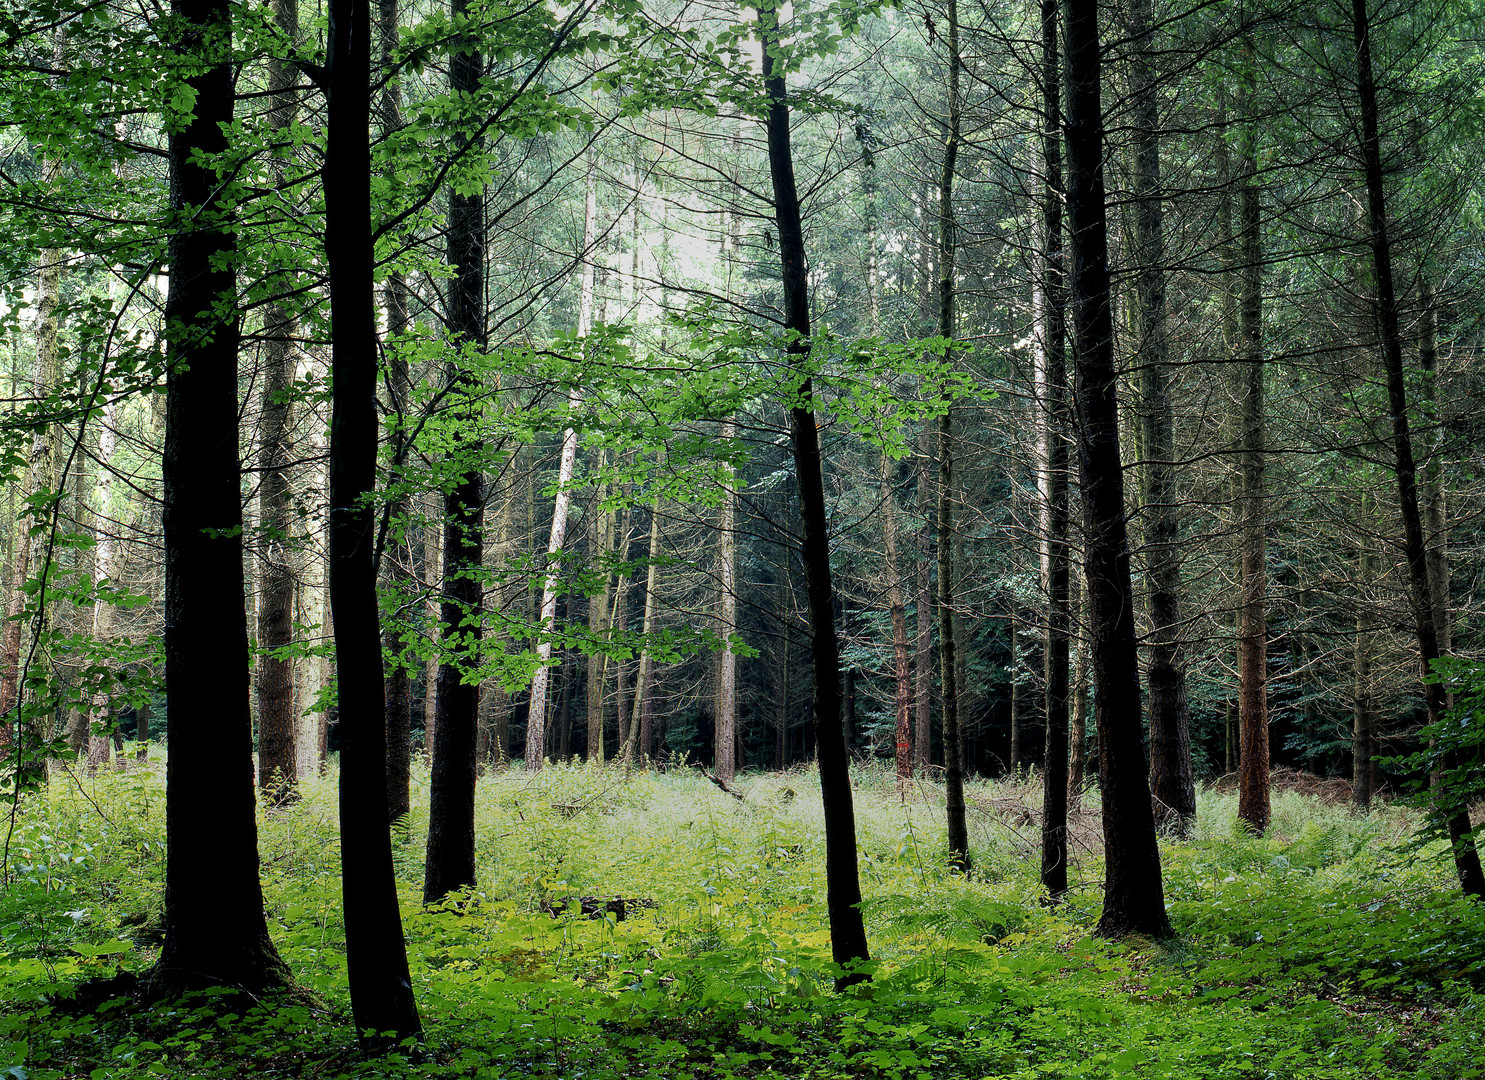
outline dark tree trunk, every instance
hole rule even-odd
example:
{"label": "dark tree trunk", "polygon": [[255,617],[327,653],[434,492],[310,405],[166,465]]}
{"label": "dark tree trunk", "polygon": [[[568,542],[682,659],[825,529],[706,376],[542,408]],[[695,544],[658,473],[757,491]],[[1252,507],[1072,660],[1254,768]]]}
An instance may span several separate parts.
{"label": "dark tree trunk", "polygon": [[332,406],[329,476],[329,594],[335,635],[339,718],[341,852],[348,975],[354,1022],[365,1049],[382,1050],[422,1033],[408,970],[392,858],[386,794],[385,707],[375,561],[375,520],[372,502],[378,453],[376,320],[373,301],[374,252],[371,228],[369,124],[371,0],[330,0],[326,80],[327,142],[322,181],[327,192],[325,249],[331,296]]}
{"label": "dark tree trunk", "polygon": [[[260,652],[258,671],[259,788],[275,802],[290,801],[298,795],[297,730],[300,715],[295,702],[293,660],[281,654],[294,640],[295,580],[291,539],[289,463],[293,455],[289,392],[295,376],[293,336],[298,322],[292,301],[278,301],[268,306],[264,317],[263,382],[261,398],[259,515],[262,535],[259,568],[257,635]],[[299,73],[286,59],[274,58],[269,61],[270,125],[274,141],[287,139],[298,112],[298,98],[293,88]],[[298,0],[275,0],[273,10],[276,26],[287,41],[298,41]],[[274,180],[282,184],[286,170],[276,158],[273,165]]]}
{"label": "dark tree trunk", "polygon": [[[449,455],[457,470],[457,480],[444,496],[443,590],[439,622],[444,651],[438,665],[424,903],[434,903],[453,891],[473,888],[475,881],[474,807],[477,776],[478,682],[465,676],[478,661],[483,557],[483,499],[476,381],[458,357],[458,351],[484,352],[486,345],[485,312],[485,233],[483,189],[464,195],[450,191],[447,258],[454,275],[447,288],[447,346],[457,351],[445,370],[458,432]],[[449,87],[454,96],[467,100],[477,94],[483,65],[479,51],[471,45],[450,56]],[[453,0],[452,15],[457,21],[467,14],[467,0]]]}
{"label": "dark tree trunk", "polygon": [[[959,667],[954,615],[953,504],[953,407],[946,407],[939,421],[937,444],[937,595],[944,754],[946,786],[947,842],[951,862],[966,872],[970,869],[963,783],[963,744],[959,714]],[[939,186],[938,257],[939,336],[951,339],[955,332],[955,242],[952,197],[960,138],[960,62],[957,0],[950,0],[946,8],[948,61],[948,120]]]}
{"label": "dark tree trunk", "polygon": [[1068,442],[1069,425],[1065,357],[1065,285],[1063,265],[1061,68],[1058,37],[1058,0],[1042,0],[1040,9],[1042,40],[1043,253],[1041,296],[1043,307],[1041,322],[1042,388],[1038,419],[1044,434],[1044,488],[1042,504],[1043,570],[1048,607],[1044,652],[1045,736],[1041,882],[1054,901],[1067,891],[1067,829],[1069,766],[1070,573],[1068,474]]}
{"label": "dark tree trunk", "polygon": [[914,703],[913,760],[921,776],[925,774],[931,762],[932,648],[932,635],[934,618],[931,574],[932,524],[936,503],[932,494],[931,468],[934,458],[932,444],[935,433],[926,426],[921,438],[918,505],[923,523],[918,535],[919,557],[915,586],[916,596],[914,656]]}
{"label": "dark tree trunk", "polygon": [[[388,626],[383,636],[384,653],[396,659],[386,677],[386,771],[389,820],[395,823],[410,814],[411,727],[412,699],[410,657],[395,626]],[[393,435],[393,473],[401,473],[406,456],[406,435],[404,426],[410,405],[411,389],[407,355],[397,347],[398,339],[411,328],[408,285],[400,269],[390,270],[384,291],[388,325],[387,350],[389,403],[398,425]],[[393,53],[398,34],[398,0],[379,0],[379,25],[382,77],[386,79],[380,102],[380,124],[383,136],[402,128],[400,81],[392,75]],[[396,553],[382,552],[385,578],[394,596],[410,596],[414,589],[410,547],[399,544]],[[385,511],[392,522],[404,521],[411,507],[405,493],[393,494]]]}
{"label": "dark tree trunk", "polygon": [[1267,671],[1264,371],[1262,352],[1262,307],[1259,191],[1253,177],[1256,169],[1253,126],[1248,123],[1243,134],[1239,199],[1241,280],[1236,394],[1240,410],[1239,432],[1238,499],[1240,514],[1239,563],[1240,608],[1238,617],[1239,719],[1239,817],[1251,831],[1262,835],[1271,821],[1268,730]]}
{"label": "dark tree trunk", "polygon": [[862,914],[852,793],[841,713],[839,645],[836,630],[821,450],[813,407],[806,258],[792,156],[789,109],[784,71],[777,61],[778,10],[766,4],[758,7],[758,24],[763,47],[762,74],[769,107],[766,129],[783,280],[785,326],[797,335],[788,345],[789,361],[801,377],[797,402],[790,408],[791,436],[804,529],[803,552],[810,619],[814,685],[814,726],[825,825],[827,905],[837,990],[868,979],[869,955]]}
{"label": "dark tree trunk", "polygon": [[1169,381],[1163,214],[1159,132],[1159,102],[1152,60],[1154,53],[1149,0],[1134,0],[1129,9],[1129,32],[1134,44],[1130,62],[1134,120],[1135,241],[1139,263],[1136,277],[1141,409],[1145,486],[1142,511],[1145,516],[1151,632],[1148,675],[1151,757],[1150,780],[1157,822],[1185,836],[1197,812],[1185,674],[1180,637],[1181,561],[1175,500],[1174,435]]}
{"label": "dark tree trunk", "polygon": [[[1377,291],[1377,313],[1386,377],[1404,547],[1422,675],[1427,676],[1441,651],[1436,623],[1410,430],[1397,305],[1392,271],[1380,146],[1378,110],[1370,46],[1370,29],[1366,0],[1352,0],[1354,38],[1356,47],[1363,159],[1368,195],[1368,221]],[[1485,898],[1485,881],[1466,806],[1448,821],[1457,876],[1466,895]],[[1425,682],[1424,691],[1430,725],[1442,722],[1446,706],[1444,686],[1436,682]]]}
{"label": "dark tree trunk", "polygon": [[1144,753],[1119,436],[1110,298],[1101,119],[1100,52],[1096,0],[1066,0],[1066,26],[1068,206],[1072,233],[1072,305],[1074,314],[1080,471],[1086,541],[1086,570],[1105,845],[1105,890],[1103,911],[1095,933],[1112,938],[1135,932],[1163,938],[1173,934],[1164,906],[1161,870]]}
{"label": "dark tree trunk", "polygon": [[289,973],[267,933],[260,884],[253,781],[248,647],[244,590],[238,413],[238,358],[240,331],[236,309],[236,236],[214,163],[230,150],[224,133],[233,120],[233,69],[228,57],[232,18],[227,0],[176,0],[171,11],[179,22],[174,46],[204,69],[186,81],[195,96],[195,114],[169,138],[171,207],[189,227],[171,236],[166,321],[169,332],[163,491],[166,608],[164,636],[170,753],[167,766],[165,936],[160,958],[146,979],[151,995],[163,996],[211,986],[237,987],[254,994],[289,982]]}

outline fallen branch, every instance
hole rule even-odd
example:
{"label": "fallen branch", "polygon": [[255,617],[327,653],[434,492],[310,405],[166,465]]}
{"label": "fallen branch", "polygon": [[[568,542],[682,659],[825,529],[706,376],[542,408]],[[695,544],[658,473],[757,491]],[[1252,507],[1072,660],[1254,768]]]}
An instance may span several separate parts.
{"label": "fallen branch", "polygon": [[702,775],[711,782],[723,791],[740,801],[745,800],[745,795],[731,788],[727,783],[717,776],[702,769]]}

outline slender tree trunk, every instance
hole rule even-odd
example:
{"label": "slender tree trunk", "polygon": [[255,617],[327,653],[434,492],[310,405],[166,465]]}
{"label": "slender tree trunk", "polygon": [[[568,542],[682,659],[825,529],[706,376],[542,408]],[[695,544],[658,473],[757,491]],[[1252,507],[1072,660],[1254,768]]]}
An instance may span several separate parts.
{"label": "slender tree trunk", "polygon": [[1105,890],[1103,911],[1095,933],[1112,938],[1135,932],[1163,938],[1173,934],[1164,906],[1160,861],[1143,748],[1139,685],[1119,438],[1104,187],[1100,49],[1096,0],[1066,0],[1066,26],[1068,207],[1072,231],[1072,306],[1074,313],[1081,489],[1083,498],[1086,559],[1105,848]]}
{"label": "slender tree trunk", "polygon": [[[959,718],[958,661],[954,605],[953,434],[953,410],[950,404],[939,419],[937,443],[937,596],[944,753],[946,785],[947,841],[951,863],[968,873],[970,865],[963,781],[963,742]],[[959,30],[957,0],[949,0],[946,9],[948,62],[947,115],[945,146],[939,182],[938,265],[939,335],[951,339],[956,331],[955,303],[956,297],[953,186],[960,140],[961,116]]]}
{"label": "slender tree trunk", "polygon": [[1450,607],[1451,582],[1447,551],[1448,533],[1442,453],[1443,447],[1442,428],[1437,399],[1438,358],[1437,351],[1437,317],[1432,289],[1425,281],[1419,288],[1420,324],[1418,345],[1423,419],[1429,428],[1423,464],[1419,474],[1420,497],[1425,537],[1426,558],[1434,624],[1441,654],[1449,654],[1454,648],[1453,622]]}
{"label": "slender tree trunk", "polygon": [[892,480],[896,462],[884,452],[880,458],[880,490],[883,518],[884,567],[892,628],[894,701],[895,769],[900,781],[912,777],[912,754],[910,720],[912,683],[902,582],[900,577],[897,546],[898,525],[896,501]]}
{"label": "slender tree trunk", "polygon": [[[438,665],[430,788],[429,828],[423,901],[432,904],[454,892],[475,887],[475,795],[478,773],[478,682],[469,677],[478,664],[482,631],[483,517],[479,381],[459,352],[483,354],[486,348],[484,190],[466,194],[454,189],[449,195],[447,260],[454,274],[447,287],[447,345],[453,352],[445,374],[456,431],[449,458],[457,463],[457,477],[443,499],[444,539],[440,631],[444,644]],[[483,75],[483,59],[475,43],[466,39],[450,58],[449,87],[457,98],[474,98]],[[456,21],[469,15],[468,0],[452,0],[451,13]],[[455,142],[467,143],[462,133]]]}
{"label": "slender tree trunk", "polygon": [[[389,624],[383,635],[383,651],[394,660],[386,676],[386,765],[389,820],[395,823],[410,814],[411,732],[412,697],[411,682],[411,658],[396,626]],[[407,435],[404,427],[411,407],[411,382],[407,355],[397,344],[412,327],[407,281],[401,269],[390,269],[383,293],[387,316],[387,382],[391,411],[398,423],[393,433],[393,473],[400,473],[407,458]],[[398,38],[399,0],[379,0],[379,33],[382,85],[379,122],[383,137],[402,129],[402,84],[393,74],[393,52]],[[395,597],[408,597],[414,590],[410,545],[399,543],[382,553],[386,585]],[[389,495],[387,513],[398,533],[405,533],[412,500],[399,490]]]}
{"label": "slender tree trunk", "polygon": [[657,552],[659,541],[659,512],[660,501],[658,493],[651,505],[643,620],[643,637],[637,666],[632,715],[629,722],[628,737],[619,754],[622,765],[629,766],[637,759],[642,763],[649,760],[653,703],[652,688],[653,662],[649,643],[653,632],[656,615],[656,589],[658,573]]}
{"label": "slender tree trunk", "polygon": [[[259,526],[261,534],[257,623],[258,657],[258,785],[275,804],[297,799],[298,764],[296,735],[298,718],[294,690],[294,660],[284,653],[294,640],[296,558],[291,534],[290,463],[294,456],[290,392],[296,371],[294,339],[298,320],[293,302],[283,300],[270,303],[264,315],[259,466]],[[269,60],[270,136],[274,141],[287,141],[298,114],[297,68],[284,57]],[[273,0],[274,24],[287,42],[299,41],[298,0]],[[286,175],[283,160],[274,158],[271,170],[275,183],[283,183]]]}
{"label": "slender tree trunk", "polygon": [[322,181],[327,192],[325,250],[331,297],[332,407],[329,484],[329,594],[335,635],[339,713],[341,855],[347,962],[353,1019],[364,1048],[385,1051],[422,1032],[409,975],[387,824],[384,684],[376,582],[374,492],[378,447],[376,392],[378,351],[373,293],[374,251],[371,231],[369,126],[371,21],[368,0],[328,0],[327,139]]}
{"label": "slender tree trunk", "polygon": [[425,520],[422,526],[423,558],[426,595],[425,612],[427,623],[427,635],[432,652],[424,664],[424,750],[431,761],[436,741],[438,663],[438,644],[441,639],[441,604],[444,543],[440,499],[435,491],[424,493]]}
{"label": "slender tree trunk", "polygon": [[1372,796],[1372,764],[1376,722],[1372,690],[1371,660],[1374,644],[1366,602],[1372,581],[1374,568],[1370,549],[1363,538],[1358,553],[1358,585],[1361,593],[1358,597],[1357,629],[1353,649],[1353,802],[1362,812],[1369,809]]}
{"label": "slender tree trunk", "polygon": [[[1419,502],[1402,359],[1401,338],[1392,267],[1380,147],[1378,107],[1372,67],[1370,27],[1366,0],[1352,0],[1353,28],[1356,48],[1363,159],[1368,195],[1368,223],[1377,291],[1377,312],[1386,378],[1404,546],[1422,675],[1426,677],[1443,652],[1435,621],[1435,605],[1428,569],[1428,556]],[[1464,894],[1485,899],[1485,880],[1466,804],[1448,822],[1457,876]],[[1424,691],[1430,725],[1442,722],[1446,705],[1443,685],[1425,680]]]}
{"label": "slender tree trunk", "polygon": [[162,996],[215,985],[240,988],[252,994],[287,983],[290,975],[267,933],[260,883],[252,767],[249,666],[244,589],[238,426],[238,320],[235,266],[237,243],[228,202],[214,166],[229,149],[226,133],[233,118],[233,67],[227,55],[231,34],[231,11],[225,0],[175,0],[171,8],[178,28],[172,46],[189,56],[194,115],[169,135],[171,207],[184,226],[171,237],[165,323],[169,329],[163,488],[166,611],[164,633],[170,752],[167,766],[165,936],[159,959],[146,980],[152,995]]}
{"label": "slender tree trunk", "polygon": [[[714,748],[714,766],[716,775],[725,782],[732,782],[736,772],[737,725],[737,657],[730,643],[731,636],[737,633],[736,526],[736,471],[728,464],[724,472],[719,540],[720,632],[724,640],[720,657]],[[730,450],[737,435],[736,420],[730,417],[722,421],[720,435],[724,447]]]}
{"label": "slender tree trunk", "polygon": [[[534,674],[531,689],[525,757],[525,769],[533,772],[541,769],[545,740],[550,658],[552,649],[550,635],[554,629],[559,578],[558,567],[565,540],[571,497],[569,489],[575,466],[578,444],[576,429],[570,427],[565,430],[559,463],[558,486],[547,552],[548,571],[544,581],[540,618],[540,638],[537,649],[541,663]],[[594,300],[594,261],[592,256],[596,231],[596,203],[595,164],[590,156],[587,173],[578,334],[582,339],[591,332]],[[569,409],[576,410],[582,394],[575,386],[569,395]]]}
{"label": "slender tree trunk", "polygon": [[[587,657],[586,760],[600,765],[604,759],[604,728],[607,658],[595,652]],[[593,561],[599,565],[612,553],[615,541],[615,511],[600,508],[606,493],[605,486],[599,486],[594,492],[594,511],[591,517],[590,543]],[[602,568],[603,584],[599,593],[589,599],[588,626],[594,640],[603,640],[608,636],[611,614],[609,607],[612,592],[613,574],[608,568]],[[602,471],[605,459],[600,451],[599,467]]]}
{"label": "slender tree trunk", "polygon": [[785,71],[778,57],[780,34],[777,9],[766,3],[757,9],[764,91],[768,100],[767,139],[783,281],[785,327],[795,333],[786,350],[799,380],[798,397],[790,409],[791,437],[804,528],[803,555],[809,604],[814,684],[815,738],[822,795],[826,848],[827,906],[837,990],[870,978],[864,969],[870,959],[862,915],[853,802],[841,717],[839,645],[836,630],[821,450],[813,407],[807,265],[793,162]]}
{"label": "slender tree trunk", "polygon": [[1069,627],[1079,627],[1079,636],[1076,642],[1070,643],[1073,656],[1071,682],[1069,691],[1071,699],[1070,714],[1068,785],[1068,798],[1070,807],[1079,807],[1086,778],[1088,754],[1087,731],[1087,715],[1089,676],[1089,650],[1081,632],[1084,613],[1087,607],[1082,575],[1070,572],[1069,583],[1072,597],[1069,607]]}
{"label": "slender tree trunk", "polygon": [[[30,572],[34,543],[31,527],[37,523],[34,510],[20,515],[15,525],[16,541],[12,564],[12,589],[6,614],[3,647],[0,651],[0,716],[4,716],[5,746],[18,735],[23,638],[33,623],[22,618],[29,598],[24,586]],[[42,403],[54,392],[60,382],[57,305],[60,293],[62,254],[58,249],[43,249],[38,259],[36,349],[32,397]],[[29,506],[35,494],[53,489],[52,425],[39,425],[33,437],[27,471],[18,495],[18,505]]]}
{"label": "slender tree trunk", "polygon": [[1175,499],[1174,436],[1170,393],[1169,344],[1167,332],[1163,198],[1161,171],[1159,97],[1153,63],[1155,49],[1149,0],[1133,0],[1128,13],[1129,32],[1134,44],[1130,61],[1134,119],[1135,242],[1139,266],[1136,276],[1138,343],[1144,470],[1143,512],[1146,520],[1147,570],[1151,632],[1148,668],[1151,780],[1156,822],[1185,836],[1195,816],[1196,803],[1184,661],[1180,632],[1181,552]]}
{"label": "slender tree trunk", "polygon": [[916,596],[914,658],[914,763],[922,776],[931,765],[932,645],[932,635],[935,616],[931,575],[933,540],[933,521],[936,511],[936,500],[933,494],[930,468],[934,460],[932,444],[935,433],[925,428],[921,438],[918,504],[923,523],[918,535],[918,562],[915,585]]}
{"label": "slender tree trunk", "polygon": [[1239,723],[1241,745],[1239,769],[1239,817],[1251,831],[1262,835],[1270,823],[1270,802],[1267,683],[1265,436],[1262,340],[1260,218],[1259,193],[1255,180],[1255,137],[1251,123],[1246,125],[1242,138],[1239,199],[1241,294],[1239,306],[1239,402],[1240,406],[1238,499],[1240,518],[1239,561],[1240,608],[1238,621]]}
{"label": "slender tree trunk", "polygon": [[[95,529],[94,568],[93,576],[95,591],[107,584],[112,584],[115,571],[115,542],[107,524],[113,488],[113,463],[117,442],[117,399],[110,398],[104,406],[100,420],[98,460],[99,474],[94,490],[94,499],[97,505],[97,525]],[[85,731],[87,738],[89,771],[93,771],[108,761],[109,743],[108,737],[92,735],[93,725],[106,723],[110,701],[108,694],[100,692],[94,695],[86,715]],[[112,634],[114,619],[113,607],[101,597],[96,597],[93,604],[91,636],[97,641],[105,640]]]}
{"label": "slender tree trunk", "polygon": [[1069,768],[1069,699],[1071,554],[1069,545],[1068,446],[1069,419],[1065,351],[1065,285],[1063,264],[1061,68],[1058,37],[1058,0],[1041,0],[1042,55],[1041,59],[1043,188],[1040,293],[1043,306],[1036,343],[1039,361],[1038,416],[1044,466],[1041,497],[1042,573],[1047,600],[1044,659],[1045,730],[1041,882],[1054,902],[1067,891],[1067,820],[1071,774]]}

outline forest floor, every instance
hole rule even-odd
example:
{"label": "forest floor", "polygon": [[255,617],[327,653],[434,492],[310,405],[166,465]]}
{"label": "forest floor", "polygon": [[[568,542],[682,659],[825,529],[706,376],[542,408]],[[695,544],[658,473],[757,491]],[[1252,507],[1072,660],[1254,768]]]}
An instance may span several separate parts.
{"label": "forest floor", "polygon": [[1077,819],[1069,901],[1052,910],[1039,903],[1036,783],[970,785],[973,877],[946,873],[942,789],[866,768],[855,773],[864,909],[877,977],[845,996],[831,993],[818,784],[810,771],[740,777],[740,802],[691,771],[660,775],[563,766],[486,776],[478,794],[479,893],[459,911],[423,909],[419,901],[427,806],[427,770],[415,778],[415,812],[396,852],[413,978],[426,1029],[421,1056],[359,1059],[348,1019],[334,776],[306,782],[302,802],[260,815],[262,874],[275,943],[308,994],[250,1006],[209,997],[145,1009],[119,998],[90,1013],[66,1001],[78,980],[147,967],[158,948],[164,849],[162,772],[150,768],[57,782],[15,815],[0,906],[0,1078],[452,1076],[595,1079],[626,1077],[1305,1078],[1485,1078],[1485,906],[1463,901],[1440,851],[1409,852],[1410,812],[1385,806],[1369,816],[1297,791],[1276,796],[1271,834],[1255,840],[1236,827],[1234,796],[1205,790],[1193,838],[1162,841],[1166,893],[1177,939],[1092,940],[1102,880],[1096,817]]}

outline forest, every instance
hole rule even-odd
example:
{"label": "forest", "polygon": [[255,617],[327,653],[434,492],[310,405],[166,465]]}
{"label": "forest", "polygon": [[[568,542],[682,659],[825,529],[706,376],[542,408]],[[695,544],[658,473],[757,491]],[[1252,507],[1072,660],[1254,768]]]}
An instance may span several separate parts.
{"label": "forest", "polygon": [[377,0],[0,0],[0,715],[0,1074],[20,1080],[153,1076],[1485,1078],[1485,422],[1474,404],[1485,390],[1485,8],[1468,0],[816,0],[737,7],[690,0]]}

